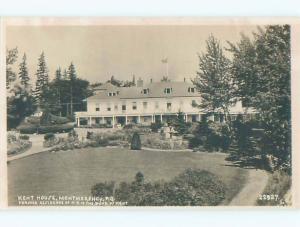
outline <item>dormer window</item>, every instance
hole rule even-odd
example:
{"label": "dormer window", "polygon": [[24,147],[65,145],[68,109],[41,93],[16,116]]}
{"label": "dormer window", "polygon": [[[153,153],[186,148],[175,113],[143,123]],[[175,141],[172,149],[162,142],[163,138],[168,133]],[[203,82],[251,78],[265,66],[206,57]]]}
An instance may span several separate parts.
{"label": "dormer window", "polygon": [[165,94],[171,94],[172,92],[172,88],[165,88],[164,91]]}
{"label": "dormer window", "polygon": [[115,96],[120,92],[115,93],[117,92],[110,92],[109,91],[108,96]]}
{"label": "dormer window", "polygon": [[188,90],[189,93],[194,93],[195,92],[195,88],[193,87],[189,87]]}
{"label": "dormer window", "polygon": [[149,94],[149,88],[145,89],[143,89],[142,93],[145,94]]}

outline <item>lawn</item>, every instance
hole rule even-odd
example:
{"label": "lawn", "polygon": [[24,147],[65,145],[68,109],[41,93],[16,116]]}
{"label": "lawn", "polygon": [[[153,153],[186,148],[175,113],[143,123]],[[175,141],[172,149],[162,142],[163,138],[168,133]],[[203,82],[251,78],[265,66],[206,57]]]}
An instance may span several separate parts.
{"label": "lawn", "polygon": [[15,204],[17,195],[47,195],[51,194],[60,195],[90,195],[92,186],[98,182],[113,181],[117,182],[126,181],[132,181],[136,173],[139,171],[143,173],[146,181],[170,180],[188,168],[201,169],[209,171],[220,177],[227,187],[226,196],[226,201],[222,204],[227,204],[238,192],[242,187],[247,177],[247,170],[230,166],[225,160],[226,155],[220,153],[166,152],[144,151],[133,151],[125,149],[115,148],[88,148],[79,150],[65,151],[54,153],[42,153],[13,161],[8,165],[9,199],[10,205]]}

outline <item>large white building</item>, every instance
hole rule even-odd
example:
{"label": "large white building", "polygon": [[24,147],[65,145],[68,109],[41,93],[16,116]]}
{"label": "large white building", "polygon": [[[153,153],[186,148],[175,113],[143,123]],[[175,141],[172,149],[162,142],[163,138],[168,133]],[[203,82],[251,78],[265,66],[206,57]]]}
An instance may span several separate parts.
{"label": "large white building", "polygon": [[[143,86],[143,80],[137,80],[137,87],[117,87],[109,83],[106,83],[96,88],[95,89],[95,94],[87,99],[87,111],[83,112],[76,112],[76,121],[78,126],[86,125],[95,126],[102,124],[108,124],[114,127],[117,124],[125,125],[131,123],[151,124],[153,122],[166,122],[168,119],[177,115],[179,111],[184,112],[185,120],[188,122],[200,121],[202,117],[205,113],[201,112],[194,104],[198,104],[202,101],[200,95],[192,83],[186,81],[176,82],[165,81],[161,82],[151,82]],[[245,113],[240,103],[239,103],[231,109],[231,114],[235,115],[236,114]],[[219,116],[216,120],[220,120]],[[211,120],[214,120],[213,115]]]}

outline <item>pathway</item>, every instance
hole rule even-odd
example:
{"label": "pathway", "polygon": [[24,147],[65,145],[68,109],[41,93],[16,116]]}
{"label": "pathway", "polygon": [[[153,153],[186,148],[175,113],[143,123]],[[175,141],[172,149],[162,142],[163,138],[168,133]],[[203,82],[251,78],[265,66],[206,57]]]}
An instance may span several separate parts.
{"label": "pathway", "polygon": [[[39,153],[48,151],[51,148],[45,148],[43,147],[44,135],[40,135],[42,134],[38,135],[30,135],[30,140],[32,143],[32,147],[28,150],[19,154],[14,155],[7,158],[7,161],[11,161],[22,158]],[[63,134],[59,134],[60,138]]]}
{"label": "pathway", "polygon": [[245,185],[241,191],[237,194],[229,204],[229,206],[252,206],[256,205],[256,202],[258,198],[263,192],[268,180],[268,175],[266,171],[260,170],[251,169],[250,171],[249,169],[249,176]]}

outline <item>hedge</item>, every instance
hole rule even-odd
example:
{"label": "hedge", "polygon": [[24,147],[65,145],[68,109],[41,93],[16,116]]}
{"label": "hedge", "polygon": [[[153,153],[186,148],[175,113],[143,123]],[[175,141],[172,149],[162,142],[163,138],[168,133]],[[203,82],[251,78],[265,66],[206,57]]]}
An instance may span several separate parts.
{"label": "hedge", "polygon": [[92,196],[97,196],[101,197],[106,196],[113,196],[118,201],[126,201],[128,206],[215,206],[220,204],[225,198],[226,187],[222,181],[215,175],[205,170],[198,170],[188,169],[169,182],[162,182],[164,181],[150,183],[145,181],[143,173],[137,173],[134,182],[121,182],[116,188],[114,182],[104,182],[94,185],[91,190]]}
{"label": "hedge", "polygon": [[32,134],[37,133],[41,134],[50,133],[57,133],[68,132],[72,130],[73,130],[74,126],[72,125],[67,124],[63,124],[61,125],[41,126],[29,125],[23,125],[18,128],[22,134]]}

